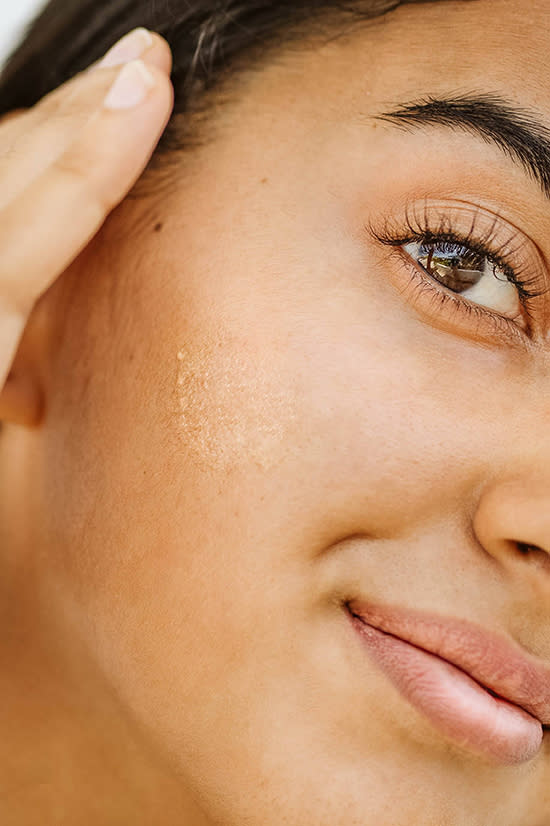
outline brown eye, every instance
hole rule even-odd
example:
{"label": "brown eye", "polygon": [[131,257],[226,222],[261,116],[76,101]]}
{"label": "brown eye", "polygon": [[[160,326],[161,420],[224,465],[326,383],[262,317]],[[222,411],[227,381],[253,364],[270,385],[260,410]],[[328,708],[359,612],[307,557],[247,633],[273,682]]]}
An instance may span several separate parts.
{"label": "brown eye", "polygon": [[453,242],[411,242],[402,246],[403,251],[432,278],[447,289],[462,296],[470,302],[480,305],[508,318],[515,319],[521,316],[522,304],[517,288],[510,280],[502,268],[493,263],[488,255],[482,255],[472,250],[468,246]]}

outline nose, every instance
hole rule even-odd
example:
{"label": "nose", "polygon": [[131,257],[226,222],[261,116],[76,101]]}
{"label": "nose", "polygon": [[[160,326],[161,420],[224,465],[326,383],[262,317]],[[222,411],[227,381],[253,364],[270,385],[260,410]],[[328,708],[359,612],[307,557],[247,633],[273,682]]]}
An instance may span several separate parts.
{"label": "nose", "polygon": [[490,486],[482,493],[473,522],[474,531],[478,540],[487,552],[492,555],[504,565],[509,564],[510,560],[521,557],[535,559],[550,572],[550,471],[546,474],[537,476],[527,475],[509,480],[503,480]]}

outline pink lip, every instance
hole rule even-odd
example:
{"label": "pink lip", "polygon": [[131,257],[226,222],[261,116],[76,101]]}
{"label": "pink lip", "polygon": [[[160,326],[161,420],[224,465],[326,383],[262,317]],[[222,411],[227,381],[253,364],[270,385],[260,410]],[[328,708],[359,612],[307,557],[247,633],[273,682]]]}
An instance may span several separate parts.
{"label": "pink lip", "polygon": [[531,759],[540,751],[543,735],[542,724],[550,723],[550,666],[523,652],[520,646],[495,633],[483,630],[466,620],[446,618],[389,606],[376,606],[354,599],[347,606],[353,624],[369,654],[404,697],[445,734],[460,744],[505,764],[518,764]]}

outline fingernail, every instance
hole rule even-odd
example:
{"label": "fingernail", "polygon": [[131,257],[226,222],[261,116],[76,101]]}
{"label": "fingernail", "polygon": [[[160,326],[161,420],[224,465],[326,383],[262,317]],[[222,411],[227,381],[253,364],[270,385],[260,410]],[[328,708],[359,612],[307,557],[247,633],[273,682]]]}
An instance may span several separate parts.
{"label": "fingernail", "polygon": [[140,59],[128,63],[122,68],[104,101],[104,107],[111,109],[127,109],[137,106],[147,97],[148,93],[155,84],[155,79]]}
{"label": "fingernail", "polygon": [[153,38],[151,34],[147,29],[141,27],[133,30],[120,39],[106,54],[97,65],[98,68],[110,67],[123,64],[140,57],[145,51],[153,45]]}

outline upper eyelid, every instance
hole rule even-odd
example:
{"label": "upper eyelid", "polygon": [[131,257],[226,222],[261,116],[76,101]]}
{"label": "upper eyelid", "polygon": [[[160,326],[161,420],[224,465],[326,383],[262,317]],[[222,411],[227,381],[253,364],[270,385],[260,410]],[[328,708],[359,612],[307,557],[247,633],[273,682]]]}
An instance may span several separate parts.
{"label": "upper eyelid", "polygon": [[[381,230],[373,229],[372,222],[368,226],[369,232],[382,240],[393,234],[397,238],[399,231],[405,229],[414,237],[427,234],[435,236],[454,235],[465,241],[471,241],[490,248],[498,235],[506,236],[506,243],[503,237],[500,242],[501,251],[509,247],[507,253],[513,254],[515,250],[511,246],[520,239],[516,249],[521,249],[528,240],[522,232],[497,214],[490,214],[480,208],[469,208],[451,203],[447,206],[425,202],[421,205],[415,204],[406,204],[402,219],[388,215]],[[484,230],[479,227],[483,221],[485,225]],[[464,221],[463,228],[459,225]]]}
{"label": "upper eyelid", "polygon": [[[478,205],[450,199],[446,201],[426,198],[422,201],[406,202],[400,210],[400,217],[392,212],[381,220],[370,220],[365,227],[370,237],[383,244],[397,246],[431,235],[440,238],[446,234],[455,240],[481,250],[494,261],[525,282],[536,287],[533,291],[533,297],[544,294],[550,290],[550,273],[546,259],[532,239],[503,216]],[[528,270],[531,275],[523,277]]]}
{"label": "upper eyelid", "polygon": [[[425,203],[411,207],[407,205],[405,215],[398,219],[394,213],[364,225],[371,239],[393,248],[391,258],[397,257],[406,272],[416,280],[418,291],[410,293],[411,282],[399,292],[409,300],[412,294],[415,304],[423,292],[421,279],[434,298],[439,295],[446,309],[447,320],[457,329],[456,313],[460,311],[467,322],[465,329],[474,330],[474,337],[494,342],[499,340],[505,345],[536,346],[537,330],[541,329],[541,318],[550,317],[550,300],[533,312],[530,307],[535,297],[523,300],[526,328],[513,320],[447,289],[422,268],[399,247],[408,241],[421,240],[426,235],[426,224],[433,237],[444,227],[460,244],[485,243],[484,253],[496,260],[499,249],[515,260],[504,260],[528,285],[535,282],[539,295],[550,291],[550,279],[544,258],[533,241],[513,224],[492,212],[460,202],[456,209],[454,203]],[[424,309],[432,310],[423,298]],[[411,227],[415,236],[411,238]]]}

